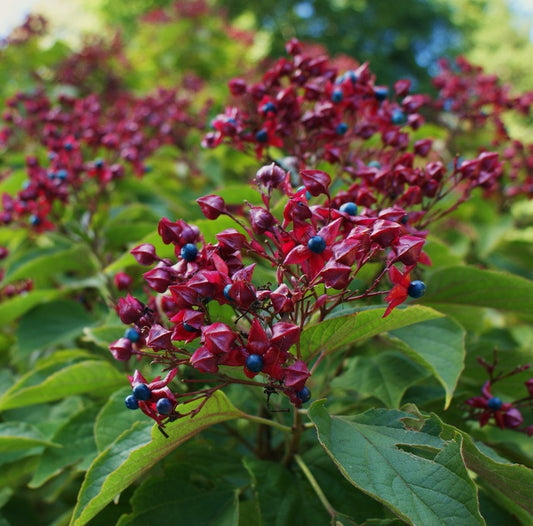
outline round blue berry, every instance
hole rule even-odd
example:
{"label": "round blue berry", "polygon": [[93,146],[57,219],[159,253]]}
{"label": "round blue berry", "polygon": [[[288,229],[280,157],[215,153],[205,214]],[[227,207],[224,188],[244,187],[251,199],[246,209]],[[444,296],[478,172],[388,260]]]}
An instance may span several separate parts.
{"label": "round blue berry", "polygon": [[263,357],[257,354],[251,354],[247,357],[246,361],[246,365],[247,369],[255,373],[258,373],[262,371],[264,364]]}
{"label": "round blue berry", "polygon": [[37,226],[41,224],[41,219],[36,215],[31,215],[29,219],[30,224],[33,226]]}
{"label": "round blue berry", "polygon": [[255,136],[256,141],[260,143],[266,143],[268,140],[268,134],[266,130],[262,129],[258,131]]}
{"label": "round blue berry", "polygon": [[353,216],[357,215],[358,208],[356,204],[352,202],[347,202],[340,206],[339,210],[344,213],[346,213],[349,215]]}
{"label": "round blue berry", "polygon": [[388,88],[385,86],[376,86],[378,87],[374,87],[374,95],[375,97],[378,101],[382,101],[386,99],[388,95]]}
{"label": "round blue berry", "polygon": [[[306,191],[305,194],[306,199],[309,200],[312,198],[312,194],[308,191]],[[305,186],[301,186],[297,188],[297,192],[301,192],[300,191],[305,189]]]}
{"label": "round blue berry", "polygon": [[267,114],[270,113],[276,113],[277,109],[273,102],[267,102],[262,106],[260,111],[263,113]]}
{"label": "round blue berry", "polygon": [[66,142],[64,145],[65,150],[67,151],[71,151],[73,148],[73,144],[70,142]]}
{"label": "round blue berry", "polygon": [[57,176],[60,180],[64,180],[67,178],[68,174],[67,170],[65,169],[61,169],[57,171]]}
{"label": "round blue berry", "polygon": [[137,384],[133,389],[132,393],[136,400],[140,401],[144,401],[148,400],[151,396],[151,390],[146,384],[142,383],[141,384]]}
{"label": "round blue berry", "polygon": [[304,386],[302,390],[297,392],[296,394],[298,398],[303,402],[301,403],[305,403],[310,400],[311,396],[311,392],[307,386]]}
{"label": "round blue berry", "polygon": [[181,249],[181,253],[180,251],[181,256],[185,261],[190,262],[194,261],[196,258],[198,254],[198,250],[196,246],[192,243],[186,243]]}
{"label": "round blue berry", "polygon": [[94,163],[95,168],[100,169],[104,166],[104,163],[103,159],[96,159]]}
{"label": "round blue berry", "polygon": [[343,99],[343,93],[341,89],[335,89],[332,94],[332,96],[331,98],[333,102],[338,103],[342,101]]}
{"label": "round blue berry", "polygon": [[167,415],[171,413],[173,409],[173,403],[167,398],[162,398],[157,401],[156,405],[156,409],[159,414],[163,415]]}
{"label": "round blue berry", "polygon": [[307,244],[308,247],[311,252],[318,254],[322,253],[325,250],[326,246],[326,242],[323,237],[317,235],[310,238]]}
{"label": "round blue berry", "polygon": [[419,298],[423,296],[426,290],[426,286],[424,282],[419,280],[414,280],[409,284],[408,289],[408,295],[413,298]]}
{"label": "round blue berry", "polygon": [[185,322],[183,322],[183,328],[188,332],[196,332],[196,328],[189,324]]}
{"label": "round blue berry", "polygon": [[503,403],[501,399],[497,397],[493,397],[488,400],[487,405],[489,409],[497,411],[498,410],[502,407]]}
{"label": "round blue berry", "polygon": [[368,167],[376,168],[379,169],[381,168],[381,164],[377,161],[373,160],[375,161],[371,161],[368,163]]}
{"label": "round blue berry", "polygon": [[231,287],[232,289],[232,284],[228,284],[224,287],[223,291],[224,297],[228,300],[233,301],[233,299],[230,295]]}
{"label": "round blue berry", "polygon": [[348,129],[348,125],[345,123],[339,123],[336,128],[336,133],[339,135],[343,135],[346,133]]}
{"label": "round blue berry", "polygon": [[129,395],[125,398],[125,404],[128,409],[133,410],[138,409],[139,405],[137,400],[134,396],[133,394]]}
{"label": "round blue berry", "polygon": [[406,123],[406,117],[403,111],[397,108],[393,110],[391,117],[391,122],[396,125],[402,125]]}
{"label": "round blue berry", "polygon": [[128,339],[132,342],[134,343],[140,340],[140,333],[134,328],[131,327],[125,330],[124,337]]}

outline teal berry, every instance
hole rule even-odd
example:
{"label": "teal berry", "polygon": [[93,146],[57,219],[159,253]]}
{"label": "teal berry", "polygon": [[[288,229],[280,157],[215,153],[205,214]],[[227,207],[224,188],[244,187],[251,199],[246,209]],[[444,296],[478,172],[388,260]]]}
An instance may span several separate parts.
{"label": "teal berry", "polygon": [[368,163],[368,167],[376,168],[379,169],[381,168],[381,164],[377,161],[371,161]]}
{"label": "teal berry", "polygon": [[[308,201],[312,198],[312,194],[308,191],[306,191],[305,194],[305,196]],[[305,186],[299,186],[296,191],[298,192],[305,189]]]}
{"label": "teal berry", "polygon": [[133,410],[138,409],[139,407],[138,402],[134,395],[130,393],[125,399],[125,404],[128,409]]}
{"label": "teal berry", "polygon": [[391,122],[396,125],[401,125],[405,124],[407,120],[405,115],[403,111],[397,108],[393,110],[391,117]]}
{"label": "teal berry", "polygon": [[62,169],[58,170],[58,171],[56,175],[60,180],[64,180],[68,177],[68,173],[66,169]]}
{"label": "teal berry", "polygon": [[342,102],[343,98],[343,93],[341,89],[335,89],[332,94],[331,100],[336,103]]}
{"label": "teal berry", "polygon": [[264,364],[263,357],[257,354],[250,354],[247,358],[245,363],[248,370],[252,371],[250,372],[258,373],[262,371]]}
{"label": "teal berry", "polygon": [[336,128],[336,133],[339,135],[343,135],[347,132],[348,128],[347,124],[345,123],[339,123],[337,127]]}
{"label": "teal berry", "polygon": [[305,403],[309,401],[311,397],[311,392],[307,386],[304,386],[302,390],[297,392],[296,394],[298,398],[303,402],[301,403]]}
{"label": "teal berry", "polygon": [[180,253],[182,258],[187,262],[191,262],[195,260],[198,254],[198,250],[196,246],[192,243],[186,243],[181,249]]}
{"label": "teal berry", "polygon": [[312,237],[308,241],[307,245],[310,251],[317,254],[320,254],[325,250],[326,246],[326,242],[323,237],[317,235]]}
{"label": "teal berry", "polygon": [[134,328],[129,327],[131,328],[126,329],[125,334],[124,332],[124,337],[128,339],[132,342],[134,343],[140,340],[140,333]]}
{"label": "teal berry", "polygon": [[262,106],[260,110],[261,112],[266,114],[271,113],[276,113],[277,109],[273,102],[267,102]]}
{"label": "teal berry", "polygon": [[503,403],[501,399],[497,397],[493,397],[488,400],[487,405],[488,408],[495,411],[500,410],[503,404]]}
{"label": "teal berry", "polygon": [[196,332],[196,328],[191,325],[186,323],[187,322],[183,322],[183,328],[188,332]]}
{"label": "teal berry", "polygon": [[157,401],[156,405],[156,409],[159,414],[163,415],[167,415],[171,413],[173,409],[173,403],[167,398],[162,398]]}
{"label": "teal berry", "polygon": [[339,210],[344,213],[346,213],[351,216],[353,216],[357,215],[358,209],[357,205],[355,203],[351,202],[347,202],[340,206]]}
{"label": "teal berry", "polygon": [[232,289],[232,284],[229,284],[224,287],[223,292],[225,298],[230,301],[233,301],[233,299],[230,295],[231,287]]}
{"label": "teal berry", "polygon": [[378,87],[374,87],[374,96],[378,101],[382,101],[386,99],[388,95],[388,88],[384,86],[376,86]]}
{"label": "teal berry", "polygon": [[29,219],[30,224],[33,226],[39,226],[41,223],[41,219],[36,215],[31,215]]}
{"label": "teal berry", "polygon": [[139,401],[147,401],[151,396],[151,391],[147,384],[141,383],[142,384],[137,384],[133,389],[132,393],[135,399]]}
{"label": "teal berry", "polygon": [[424,282],[419,280],[414,280],[409,284],[408,289],[408,295],[413,298],[419,298],[423,296],[426,290],[426,286]]}
{"label": "teal berry", "polygon": [[266,130],[262,129],[258,131],[255,136],[256,141],[260,143],[266,143],[268,140],[268,134]]}

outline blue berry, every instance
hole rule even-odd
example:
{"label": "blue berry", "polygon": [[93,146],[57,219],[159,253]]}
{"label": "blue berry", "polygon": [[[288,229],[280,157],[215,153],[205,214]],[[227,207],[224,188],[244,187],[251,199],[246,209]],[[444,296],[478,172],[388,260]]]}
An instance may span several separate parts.
{"label": "blue berry", "polygon": [[268,134],[266,130],[262,129],[258,131],[255,136],[256,141],[260,143],[264,143],[268,141]]}
{"label": "blue berry", "polygon": [[157,401],[156,405],[156,409],[159,414],[163,415],[167,415],[171,413],[173,409],[173,403],[167,398],[162,398]]}
{"label": "blue berry", "polygon": [[307,244],[309,249],[310,250],[314,253],[319,254],[323,252],[325,250],[326,246],[326,241],[322,237],[317,235],[310,238]]}
{"label": "blue berry", "polygon": [[132,342],[134,343],[140,340],[140,333],[134,328],[129,327],[131,328],[126,329],[125,334],[124,332],[124,337],[128,339]]}
{"label": "blue berry", "polygon": [[264,364],[263,357],[257,354],[252,354],[247,357],[246,361],[246,365],[247,369],[255,373],[258,373],[262,371]]}
{"label": "blue berry", "polygon": [[349,215],[353,216],[357,215],[357,213],[358,209],[356,204],[352,202],[347,202],[342,205],[339,209],[341,212],[346,213]]}
{"label": "blue berry", "polygon": [[104,166],[104,162],[103,159],[96,159],[94,163],[95,168],[100,169]]}
{"label": "blue berry", "polygon": [[144,401],[148,400],[151,396],[151,390],[146,384],[142,383],[141,384],[137,384],[133,389],[132,393],[136,400],[140,401]]}
{"label": "blue berry", "polygon": [[71,151],[73,148],[73,144],[70,142],[66,142],[64,145],[65,150],[67,151]]}
{"label": "blue berry", "polygon": [[189,324],[185,322],[183,322],[183,328],[188,332],[196,332],[196,328]]}
{"label": "blue berry", "polygon": [[273,102],[267,102],[261,107],[260,111],[265,114],[272,113],[276,113],[277,109]]}
{"label": "blue berry", "polygon": [[414,280],[409,284],[408,291],[408,295],[413,298],[419,298],[423,296],[426,290],[426,286],[425,283],[419,280]]}
{"label": "blue berry", "polygon": [[331,98],[333,102],[338,103],[342,101],[343,99],[343,93],[341,89],[335,89],[332,94],[332,96]]}
{"label": "blue berry", "polygon": [[133,394],[129,395],[125,398],[125,404],[127,408],[133,410],[138,409],[139,405],[137,400],[134,396]]}
{"label": "blue berry", "polygon": [[67,178],[68,174],[67,170],[65,169],[61,169],[57,171],[57,176],[60,180],[64,180]]}
{"label": "blue berry", "polygon": [[385,86],[376,86],[378,87],[374,87],[374,95],[375,97],[378,101],[382,101],[386,99],[388,95],[388,88]]}
{"label": "blue berry", "polygon": [[336,128],[336,133],[339,135],[343,135],[347,132],[348,128],[348,127],[346,123],[340,123]]}
{"label": "blue berry", "polygon": [[196,258],[198,254],[198,250],[196,246],[192,243],[186,243],[181,249],[181,253],[180,251],[181,256],[185,261],[190,262],[194,261]]}
{"label": "blue berry", "polygon": [[500,409],[503,404],[502,400],[501,399],[497,397],[493,397],[488,400],[487,404],[488,408],[495,411]]}
{"label": "blue berry", "polygon": [[310,400],[311,396],[311,392],[308,387],[304,386],[302,390],[296,393],[297,397],[303,402],[301,403],[305,403]]}
{"label": "blue berry", "polygon": [[[307,200],[310,200],[312,198],[312,194],[308,191],[306,191],[305,194]],[[305,186],[301,186],[297,188],[297,192],[301,191],[301,190],[305,189]]]}
{"label": "blue berry", "polygon": [[370,161],[368,164],[369,167],[371,167],[379,169],[381,168],[381,164],[377,161],[373,160],[375,161]]}
{"label": "blue berry", "polygon": [[396,125],[401,125],[406,123],[406,117],[403,111],[397,108],[393,110],[391,117],[391,122]]}
{"label": "blue berry", "polygon": [[36,215],[31,215],[29,219],[30,224],[33,226],[37,226],[41,224],[41,222],[40,218]]}
{"label": "blue berry", "polygon": [[233,299],[230,295],[231,287],[232,289],[232,284],[228,284],[224,287],[223,291],[224,297],[229,300],[232,301],[233,301]]}

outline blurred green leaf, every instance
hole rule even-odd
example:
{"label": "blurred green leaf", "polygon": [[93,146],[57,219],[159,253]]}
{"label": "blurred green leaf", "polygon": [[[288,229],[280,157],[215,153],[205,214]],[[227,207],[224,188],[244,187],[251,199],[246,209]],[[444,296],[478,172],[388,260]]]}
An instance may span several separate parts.
{"label": "blurred green leaf", "polygon": [[28,423],[16,422],[4,422],[0,424],[0,450],[3,452],[13,452],[32,448],[38,446],[47,446],[53,448],[58,447],[58,444],[47,440],[41,432],[36,428]]}

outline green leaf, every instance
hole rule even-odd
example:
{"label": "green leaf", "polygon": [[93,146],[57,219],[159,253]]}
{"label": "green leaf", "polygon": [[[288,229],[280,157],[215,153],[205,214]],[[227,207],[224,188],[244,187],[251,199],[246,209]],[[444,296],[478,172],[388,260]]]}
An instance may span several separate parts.
{"label": "green leaf", "polygon": [[94,428],[94,433],[97,447],[99,452],[103,451],[123,433],[132,427],[134,423],[139,421],[146,422],[146,415],[140,411],[126,410],[124,399],[129,394],[131,394],[131,387],[125,387],[112,394],[97,416]]}
{"label": "green leaf", "polygon": [[0,304],[0,318],[3,324],[5,325],[15,320],[38,305],[48,303],[60,296],[62,292],[58,290],[35,290],[22,295],[18,295],[3,301]]}
{"label": "green leaf", "polygon": [[465,353],[464,341],[465,337],[465,332],[463,328],[450,318],[437,318],[412,325],[412,326],[395,330],[389,333],[403,351],[433,374],[444,387],[446,394],[445,409],[449,406],[460,375],[464,367]]}
{"label": "green leaf", "polygon": [[[200,526],[237,526],[239,517],[239,505],[238,492],[225,481],[216,478],[208,466],[200,465],[178,464],[166,468],[164,477],[152,477],[142,484],[137,490],[131,500],[134,512],[120,518],[117,526],[144,526],[148,524],[167,524],[171,517],[179,518],[179,523]],[[179,488],[179,492],[169,491],[169,487]]]}
{"label": "green leaf", "polygon": [[19,352],[24,355],[51,345],[68,341],[80,335],[85,327],[94,323],[94,320],[80,303],[74,301],[60,300],[41,305],[26,314],[21,318],[17,332]]}
{"label": "green leaf", "polygon": [[441,306],[459,305],[485,307],[527,315],[531,315],[533,308],[533,282],[523,278],[506,273],[466,266],[460,266],[440,269],[433,273],[428,281],[426,294],[420,301],[437,309]]}
{"label": "green leaf", "polygon": [[278,463],[264,461],[252,458],[245,458],[244,463],[252,478],[252,486],[256,497],[258,522],[261,526],[282,526],[290,524],[304,524],[308,526],[320,526],[329,523],[330,517],[324,509],[307,481],[299,477],[282,465]]}
{"label": "green leaf", "polygon": [[476,473],[480,484],[486,489],[489,494],[493,495],[496,502],[521,520],[523,524],[530,524],[533,516],[533,470],[521,465],[497,461],[480,450],[466,433],[462,433],[463,437],[463,443],[462,452],[466,467]]}
{"label": "green leaf", "polygon": [[410,524],[418,524],[426,526],[456,525],[459,519],[462,526],[485,524],[479,513],[475,486],[469,477],[461,456],[462,436],[458,433],[448,433],[449,437],[446,441],[438,436],[442,429],[435,419],[429,419],[420,431],[405,426],[401,419],[412,419],[412,415],[400,411],[382,410],[372,410],[352,418],[330,416],[324,406],[325,401],[317,401],[310,408],[309,415],[317,429],[319,441],[338,468],[353,485],[384,504],[400,518]]}
{"label": "green leaf", "polygon": [[349,390],[354,390],[364,396],[372,396],[377,398],[390,408],[397,408],[407,388],[415,384],[427,376],[428,372],[401,353],[393,351],[383,351],[372,357],[360,356],[354,358],[345,372],[333,380],[332,387]]}
{"label": "green leaf", "polygon": [[83,331],[83,337],[85,341],[91,342],[107,350],[110,344],[124,335],[126,328],[123,324],[118,325],[104,325],[96,327],[86,327]]}
{"label": "green leaf", "polygon": [[302,333],[300,343],[300,349],[304,359],[323,350],[327,355],[347,345],[352,345],[384,332],[408,326],[424,321],[442,317],[441,313],[427,307],[417,305],[402,309],[394,309],[388,317],[382,318],[386,308],[366,310],[347,315],[343,315],[327,319],[315,325],[307,327]]}
{"label": "green leaf", "polygon": [[53,436],[54,443],[61,445],[61,448],[45,450],[41,456],[39,464],[28,486],[32,488],[40,487],[51,478],[61,472],[66,466],[81,462],[80,469],[86,469],[97,454],[95,441],[93,432],[94,422],[97,412],[97,408],[89,408],[73,415]]}
{"label": "green leaf", "polygon": [[39,446],[58,447],[58,444],[47,440],[41,432],[36,428],[28,423],[15,422],[0,423],[0,449],[3,453],[12,452],[28,449]]}
{"label": "green leaf", "polygon": [[61,399],[67,396],[84,393],[102,396],[124,384],[125,377],[110,364],[101,360],[88,360],[73,364],[63,368],[50,375],[36,385],[19,388],[19,384],[30,383],[33,375],[40,375],[38,371],[29,373],[23,377],[0,398],[0,410],[4,410]]}
{"label": "green leaf", "polygon": [[[97,457],[89,469],[78,495],[78,501],[71,520],[71,525],[81,525],[85,524],[134,481],[177,447],[204,429],[217,423],[238,417],[243,414],[233,406],[222,392],[217,391],[205,404],[199,413],[193,418],[184,418],[165,427],[169,438],[165,438],[154,425],[150,434],[142,423],[135,424]],[[202,402],[198,400],[184,405],[180,409],[183,413],[191,411]]]}

